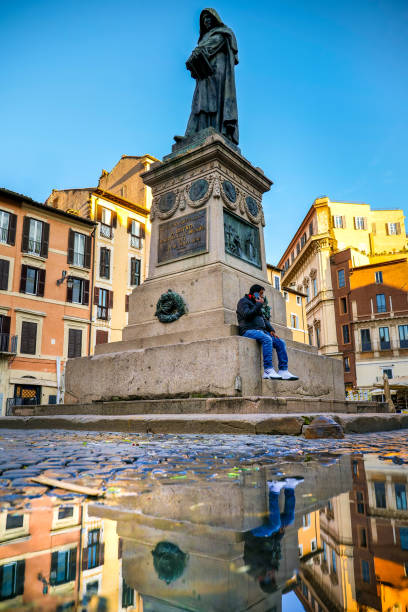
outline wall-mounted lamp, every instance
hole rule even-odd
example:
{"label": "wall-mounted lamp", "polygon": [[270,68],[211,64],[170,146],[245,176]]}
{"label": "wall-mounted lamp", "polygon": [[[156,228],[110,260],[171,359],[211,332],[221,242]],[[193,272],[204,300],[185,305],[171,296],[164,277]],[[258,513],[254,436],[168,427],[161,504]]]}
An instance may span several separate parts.
{"label": "wall-mounted lamp", "polygon": [[43,585],[43,593],[45,596],[48,592],[48,588],[50,584],[42,574],[43,573],[39,573],[37,576],[37,578]]}
{"label": "wall-mounted lamp", "polygon": [[72,288],[73,286],[73,280],[71,276],[67,276],[67,272],[68,271],[64,270],[62,272],[62,277],[56,281],[57,286],[59,286],[63,283],[66,278],[67,280],[67,284],[68,288]]}

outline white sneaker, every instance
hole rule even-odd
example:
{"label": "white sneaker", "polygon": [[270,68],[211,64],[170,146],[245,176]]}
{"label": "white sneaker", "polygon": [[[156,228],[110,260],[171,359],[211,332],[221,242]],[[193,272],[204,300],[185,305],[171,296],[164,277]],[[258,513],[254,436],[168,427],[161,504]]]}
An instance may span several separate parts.
{"label": "white sneaker", "polygon": [[279,493],[283,487],[284,488],[286,485],[286,483],[282,481],[268,481],[267,483],[269,491],[276,493]]}
{"label": "white sneaker", "polygon": [[278,376],[283,380],[292,380],[292,381],[300,379],[297,376],[289,372],[289,370],[279,370],[278,372]]}
{"label": "white sneaker", "polygon": [[304,482],[304,477],[295,476],[293,477],[287,477],[283,482],[284,488],[288,488],[293,489],[298,485]]}
{"label": "white sneaker", "polygon": [[273,367],[272,367],[264,370],[263,378],[266,379],[273,379],[280,380],[282,377],[277,373]]}

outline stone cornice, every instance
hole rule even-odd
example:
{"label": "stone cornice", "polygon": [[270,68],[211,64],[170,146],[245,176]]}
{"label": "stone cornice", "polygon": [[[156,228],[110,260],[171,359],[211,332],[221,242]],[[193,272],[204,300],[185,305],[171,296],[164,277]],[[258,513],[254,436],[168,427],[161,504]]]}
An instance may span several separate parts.
{"label": "stone cornice", "polygon": [[331,249],[334,241],[328,232],[324,234],[314,235],[310,237],[303,248],[300,253],[288,269],[282,279],[282,284],[288,284],[305,264],[309,258],[324,249]]}
{"label": "stone cornice", "polygon": [[250,162],[230,148],[224,142],[221,137],[212,136],[208,138],[205,144],[174,158],[159,164],[154,164],[148,171],[141,174],[141,177],[146,184],[153,188],[164,181],[172,179],[198,167],[202,168],[203,164],[213,164],[220,163],[240,176],[257,190],[263,193],[269,190],[273,182],[265,176],[261,170],[253,166]]}

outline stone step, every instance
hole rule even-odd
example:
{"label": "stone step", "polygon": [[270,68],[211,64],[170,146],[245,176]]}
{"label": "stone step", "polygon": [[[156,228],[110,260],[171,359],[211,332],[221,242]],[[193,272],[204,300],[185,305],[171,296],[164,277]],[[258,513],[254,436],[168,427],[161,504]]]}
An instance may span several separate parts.
{"label": "stone step", "polygon": [[[163,434],[218,434],[301,435],[303,426],[310,422],[307,417],[296,414],[249,414],[245,415],[233,414],[190,414],[186,415],[166,414],[156,414],[154,415],[125,415],[109,416],[91,415],[21,416],[0,417],[0,429],[52,429],[78,431],[94,431]],[[357,414],[325,413],[332,418],[342,427],[345,434],[354,433],[364,433],[396,430],[408,427],[408,414]]]}
{"label": "stone step", "polygon": [[150,400],[135,400],[52,405],[26,406],[14,407],[14,416],[77,415],[103,415],[107,416],[126,415],[183,414],[280,414],[291,413],[304,414],[332,412],[337,413],[377,413],[388,412],[388,405],[376,402],[362,401],[358,402],[342,400],[318,399],[287,397],[256,397],[194,398]]}

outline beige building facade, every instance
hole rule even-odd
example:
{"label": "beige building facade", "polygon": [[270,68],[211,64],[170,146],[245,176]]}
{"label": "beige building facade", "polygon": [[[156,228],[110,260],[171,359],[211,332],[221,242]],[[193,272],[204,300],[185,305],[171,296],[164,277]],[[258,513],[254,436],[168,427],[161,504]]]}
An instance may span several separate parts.
{"label": "beige building facade", "polygon": [[141,174],[149,169],[151,164],[158,160],[150,155],[138,156],[128,156],[124,155],[110,172],[103,169],[97,187],[80,189],[53,190],[46,203],[52,207],[70,212],[97,222],[97,226],[93,256],[94,266],[91,301],[92,315],[92,324],[91,355],[97,345],[122,340],[122,330],[128,322],[129,297],[133,289],[144,281],[148,272],[148,257],[150,246],[150,229],[149,212],[151,205],[151,190],[142,181]]}
{"label": "beige building facade", "polygon": [[282,293],[285,301],[287,326],[291,331],[293,340],[302,343],[309,343],[308,331],[306,321],[306,294],[296,290],[291,287],[281,287],[281,281],[282,269],[267,263],[267,269],[268,279],[274,288]]}

